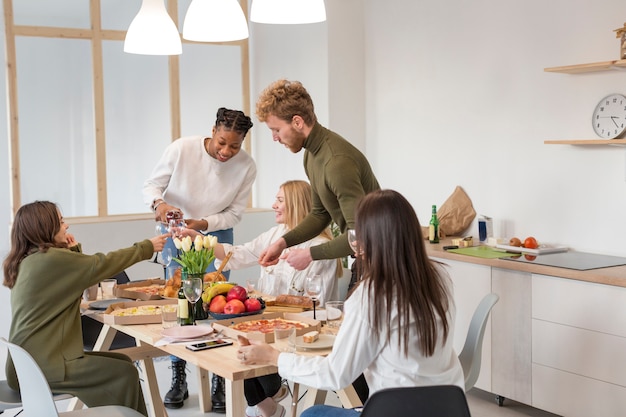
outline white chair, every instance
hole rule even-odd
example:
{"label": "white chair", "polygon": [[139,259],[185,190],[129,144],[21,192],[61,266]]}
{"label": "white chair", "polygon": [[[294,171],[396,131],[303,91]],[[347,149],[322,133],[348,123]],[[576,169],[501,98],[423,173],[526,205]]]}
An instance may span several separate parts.
{"label": "white chair", "polygon": [[20,390],[25,417],[57,417],[61,416],[92,417],[144,417],[140,413],[130,408],[116,405],[96,407],[66,412],[59,414],[56,408],[50,388],[44,375],[38,365],[29,353],[19,346],[9,342],[5,338],[0,338],[0,343],[5,345],[8,349],[14,364],[18,379],[20,383]]}
{"label": "white chair", "polygon": [[[0,414],[2,414],[5,410],[22,407],[22,403],[21,398],[19,392],[16,391],[9,387],[7,380],[0,380]],[[73,396],[69,394],[57,394],[53,396],[53,400],[56,401],[64,400],[73,398]]]}
{"label": "white chair", "polygon": [[499,299],[498,294],[490,293],[483,298],[477,307],[472,317],[465,342],[459,357],[465,377],[465,390],[466,392],[473,388],[479,376],[481,366],[482,344],[487,321],[492,307],[496,304]]}

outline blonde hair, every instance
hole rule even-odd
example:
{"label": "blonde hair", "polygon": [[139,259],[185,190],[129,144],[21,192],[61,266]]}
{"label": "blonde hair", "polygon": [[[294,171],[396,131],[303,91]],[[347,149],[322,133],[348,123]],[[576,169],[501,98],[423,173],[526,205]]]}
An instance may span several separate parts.
{"label": "blonde hair", "polygon": [[[289,230],[293,229],[308,215],[312,208],[312,198],[311,187],[308,182],[300,180],[291,180],[284,183],[280,186],[283,190],[285,201],[285,224]],[[333,237],[329,226],[319,235],[331,241]],[[337,277],[341,277],[343,273],[341,260],[337,258]]]}

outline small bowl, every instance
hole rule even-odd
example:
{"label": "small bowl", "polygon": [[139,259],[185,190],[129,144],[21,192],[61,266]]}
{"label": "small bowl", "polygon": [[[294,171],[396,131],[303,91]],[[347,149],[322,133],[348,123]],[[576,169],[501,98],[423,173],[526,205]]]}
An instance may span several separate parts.
{"label": "small bowl", "polygon": [[210,315],[217,320],[220,320],[229,319],[248,316],[262,314],[266,308],[262,308],[262,309],[255,311],[251,312],[247,312],[236,314],[230,314],[214,313],[209,311],[208,314]]}

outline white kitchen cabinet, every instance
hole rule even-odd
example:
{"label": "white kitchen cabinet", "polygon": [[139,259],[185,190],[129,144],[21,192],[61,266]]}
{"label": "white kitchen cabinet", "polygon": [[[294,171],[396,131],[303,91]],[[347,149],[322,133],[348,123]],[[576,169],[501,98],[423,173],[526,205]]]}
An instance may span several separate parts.
{"label": "white kitchen cabinet", "polygon": [[[457,353],[461,352],[474,311],[484,296],[492,291],[491,284],[491,267],[487,266],[433,258],[446,264],[448,272],[454,284],[454,297],[457,310],[454,333],[454,346]],[[480,374],[475,387],[491,392],[491,333],[490,324],[488,323],[484,334]]]}
{"label": "white kitchen cabinet", "polygon": [[626,288],[534,274],[532,281],[532,406],[561,415],[576,417],[595,415],[606,417],[623,416],[626,405]]}

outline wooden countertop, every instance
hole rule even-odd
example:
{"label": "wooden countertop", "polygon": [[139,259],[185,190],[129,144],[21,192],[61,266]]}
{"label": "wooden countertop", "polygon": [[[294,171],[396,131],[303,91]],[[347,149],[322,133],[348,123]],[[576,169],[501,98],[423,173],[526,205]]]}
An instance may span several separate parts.
{"label": "wooden countertop", "polygon": [[446,259],[512,270],[578,280],[615,286],[626,287],[626,265],[588,270],[583,271],[528,263],[510,261],[499,259],[488,259],[448,252],[443,250],[443,246],[452,245],[451,238],[441,239],[440,244],[431,244],[426,241],[426,248],[429,256],[439,258],[444,260]]}

